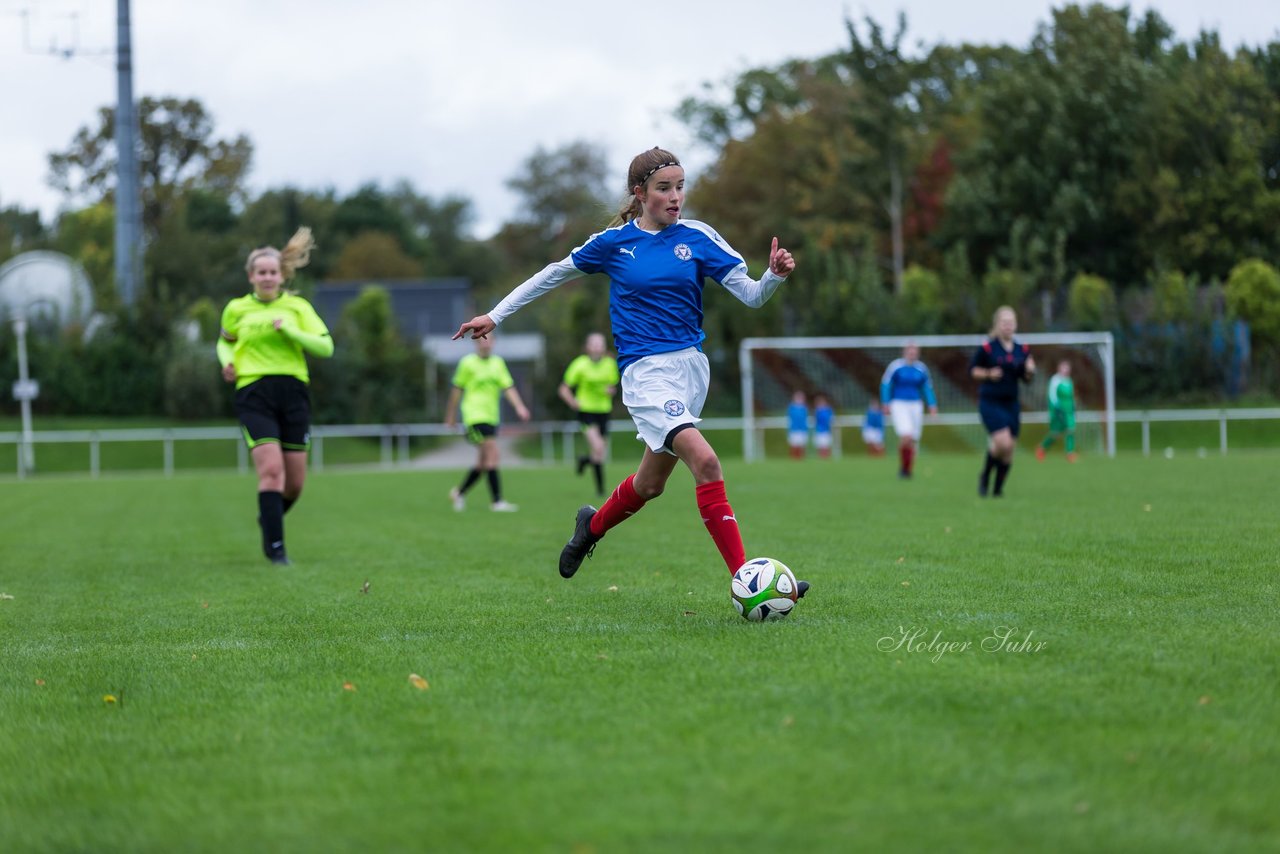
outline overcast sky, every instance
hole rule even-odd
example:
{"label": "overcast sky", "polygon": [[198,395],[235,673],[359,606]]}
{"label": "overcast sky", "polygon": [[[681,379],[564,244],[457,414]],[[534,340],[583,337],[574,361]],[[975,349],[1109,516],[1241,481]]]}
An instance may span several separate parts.
{"label": "overcast sky", "polygon": [[[485,236],[515,213],[517,200],[504,184],[534,151],[583,139],[604,146],[621,195],[628,159],[642,149],[660,144],[681,154],[696,181],[696,164],[706,161],[671,114],[682,98],[752,67],[829,53],[845,44],[844,19],[869,14],[891,30],[898,11],[907,12],[909,41],[1026,44],[1055,3],[1033,0],[689,0],[673,3],[553,0],[132,0],[136,95],[195,97],[213,114],[218,136],[248,135],[256,150],[250,182],[254,191],[288,185],[348,192],[363,183],[408,180],[424,195],[463,195],[474,203],[477,236]],[[79,126],[96,123],[96,108],[115,103],[114,57],[103,52],[115,46],[116,0],[0,0],[0,207],[16,204],[54,215],[61,200],[46,184],[48,152],[65,149]],[[1154,6],[1184,40],[1202,29],[1217,29],[1228,47],[1280,39],[1280,2],[1272,0],[1133,0],[1135,14]],[[48,54],[48,47],[78,47],[83,55],[67,60]]]}

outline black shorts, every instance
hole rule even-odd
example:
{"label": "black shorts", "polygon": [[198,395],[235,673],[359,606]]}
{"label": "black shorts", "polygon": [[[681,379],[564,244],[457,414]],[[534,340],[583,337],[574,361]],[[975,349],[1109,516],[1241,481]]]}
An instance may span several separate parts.
{"label": "black shorts", "polygon": [[478,423],[466,426],[466,437],[469,442],[477,445],[482,444],[485,440],[496,436],[498,432],[498,425],[487,423]]}
{"label": "black shorts", "polygon": [[292,376],[266,376],[237,390],[235,396],[235,408],[240,421],[246,442],[251,449],[265,443],[277,443],[286,451],[308,451],[310,443],[310,409],[309,390],[307,384]]}
{"label": "black shorts", "polygon": [[595,425],[599,430],[601,436],[607,436],[610,417],[610,413],[596,413],[579,411],[577,414],[579,421],[584,428]]}
{"label": "black shorts", "polygon": [[1020,406],[1017,399],[1006,401],[979,399],[979,411],[983,424],[989,434],[1006,428],[1010,430],[1012,436],[1016,438],[1020,431]]}

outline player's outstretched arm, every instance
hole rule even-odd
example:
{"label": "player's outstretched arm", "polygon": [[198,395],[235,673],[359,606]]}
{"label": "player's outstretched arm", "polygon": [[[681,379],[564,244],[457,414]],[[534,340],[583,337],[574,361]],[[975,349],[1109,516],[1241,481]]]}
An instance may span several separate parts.
{"label": "player's outstretched arm", "polygon": [[472,339],[484,338],[495,329],[497,324],[486,314],[477,316],[462,324],[457,332],[452,336],[452,340],[458,340],[469,333]]}

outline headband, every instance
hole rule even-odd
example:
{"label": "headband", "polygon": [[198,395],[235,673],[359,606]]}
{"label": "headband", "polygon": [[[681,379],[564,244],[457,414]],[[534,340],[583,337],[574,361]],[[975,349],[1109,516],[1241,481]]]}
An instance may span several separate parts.
{"label": "headband", "polygon": [[641,184],[644,184],[655,172],[667,167],[674,166],[680,166],[679,161],[673,160],[656,165],[647,172],[642,179]]}

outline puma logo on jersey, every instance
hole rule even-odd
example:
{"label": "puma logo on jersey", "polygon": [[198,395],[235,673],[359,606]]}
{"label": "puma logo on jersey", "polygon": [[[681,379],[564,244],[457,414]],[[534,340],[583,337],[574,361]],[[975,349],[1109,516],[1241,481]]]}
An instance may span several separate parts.
{"label": "puma logo on jersey", "polygon": [[635,261],[635,249],[638,248],[634,246],[630,249],[619,247],[618,253],[630,255]]}
{"label": "puma logo on jersey", "polygon": [[736,518],[732,515],[723,515],[721,521],[734,521],[736,524]]}

